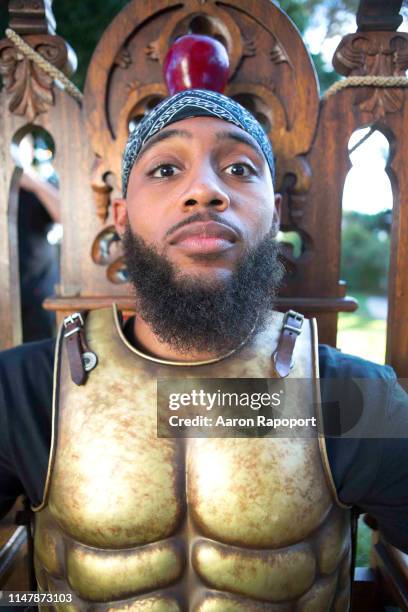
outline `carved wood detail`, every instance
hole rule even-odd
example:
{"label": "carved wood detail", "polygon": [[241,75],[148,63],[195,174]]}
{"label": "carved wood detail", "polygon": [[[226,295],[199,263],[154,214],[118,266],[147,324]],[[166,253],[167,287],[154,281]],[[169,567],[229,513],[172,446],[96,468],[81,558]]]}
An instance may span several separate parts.
{"label": "carved wood detail", "polygon": [[357,13],[357,23],[359,31],[396,31],[403,21],[403,17],[399,14],[402,6],[402,0],[388,0],[384,2],[377,0],[360,0],[359,7]]}
{"label": "carved wood detail", "polygon": [[276,64],[285,63],[285,62],[289,64],[290,64],[289,57],[287,53],[283,47],[281,45],[277,39],[275,39],[275,41],[274,45],[272,49],[269,53],[271,61]]}
{"label": "carved wood detail", "polygon": [[127,271],[120,249],[120,238],[117,233],[114,226],[111,225],[106,227],[98,233],[93,243],[91,253],[93,261],[100,266],[106,266],[106,274],[107,278],[111,283],[118,284],[127,282]]}
{"label": "carved wood detail", "polygon": [[91,185],[93,193],[97,216],[103,222],[107,219],[110,202],[110,195],[112,191],[112,186],[108,184],[106,179],[109,174],[109,170],[101,159],[97,158],[95,161],[92,171],[91,178]]}
{"label": "carved wood detail", "polygon": [[234,74],[243,56],[253,56],[256,52],[256,41],[252,38],[244,39],[240,30],[234,20],[212,0],[204,5],[199,5],[195,2],[191,3],[186,2],[184,8],[175,13],[165,26],[159,37],[148,44],[145,51],[150,60],[157,61],[162,65],[168,49],[177,38],[188,33],[201,34],[213,37],[220,41],[227,49],[230,61],[230,76]]}
{"label": "carved wood detail", "polygon": [[118,53],[114,61],[114,64],[119,67],[123,69],[127,69],[132,62],[132,59],[130,55],[128,50],[126,48],[122,48]]}
{"label": "carved wood detail", "polygon": [[55,34],[55,29],[56,25],[54,16],[52,12],[52,0],[9,0],[8,6],[9,16],[9,26],[20,35],[41,34]]}
{"label": "carved wood detail", "polygon": [[[33,121],[38,114],[46,112],[54,103],[53,84],[53,78],[47,74],[36,64],[30,60],[17,49],[12,42],[4,38],[0,43],[0,74],[2,75],[5,88],[10,97],[9,108],[10,112],[20,116],[24,116],[29,121]],[[61,70],[65,70],[69,62],[68,51],[65,41],[61,37],[45,35],[34,35],[24,38],[28,44],[48,61]]]}
{"label": "carved wood detail", "polygon": [[[393,32],[375,32],[358,33],[344,37],[336,50],[333,60],[333,64],[338,73],[348,76],[405,76],[405,72],[408,68],[408,34]],[[355,103],[359,105],[362,111],[380,117],[399,111],[403,105],[404,93],[401,89],[387,87],[371,88],[363,88],[357,93]]]}
{"label": "carved wood detail", "polygon": [[[8,38],[0,40],[0,72],[2,76],[6,91],[10,96],[9,109],[12,114],[24,117],[31,122],[40,114],[45,113],[54,104],[53,79],[47,74],[34,62],[26,57]],[[70,75],[76,70],[76,55],[67,43],[60,37],[55,35],[55,20],[52,10],[52,0],[9,0],[9,27],[22,37],[26,43],[46,60],[64,73]]]}
{"label": "carved wood detail", "polygon": [[243,36],[243,56],[246,57],[252,57],[256,55],[258,51],[256,41],[254,38],[250,38]]}

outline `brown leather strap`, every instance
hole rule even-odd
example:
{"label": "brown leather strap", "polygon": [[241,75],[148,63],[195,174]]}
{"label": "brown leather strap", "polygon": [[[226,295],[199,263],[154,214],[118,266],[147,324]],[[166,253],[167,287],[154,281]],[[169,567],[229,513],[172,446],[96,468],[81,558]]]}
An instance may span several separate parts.
{"label": "brown leather strap", "polygon": [[283,378],[287,376],[292,368],[293,354],[297,338],[301,332],[302,324],[303,326],[304,316],[292,310],[285,313],[282,329],[277,348],[272,355],[272,358],[277,376]]}
{"label": "brown leather strap", "polygon": [[85,314],[76,312],[64,319],[64,325],[65,331],[64,336],[66,343],[68,358],[70,367],[71,377],[74,383],[78,385],[85,384],[87,377],[87,372],[94,368],[97,363],[97,357],[89,348],[87,344],[84,332],[84,324]]}

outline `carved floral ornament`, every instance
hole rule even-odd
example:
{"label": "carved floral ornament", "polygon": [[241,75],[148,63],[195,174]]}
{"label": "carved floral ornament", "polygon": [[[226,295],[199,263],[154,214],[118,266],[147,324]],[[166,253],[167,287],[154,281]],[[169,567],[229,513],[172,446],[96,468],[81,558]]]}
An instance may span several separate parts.
{"label": "carved floral ornament", "polygon": [[120,248],[120,239],[113,225],[109,225],[98,233],[94,240],[91,251],[91,257],[95,264],[106,267],[106,276],[111,283],[118,284],[124,283],[128,280],[126,268]]}
{"label": "carved floral ornament", "polygon": [[[0,41],[0,72],[2,76],[6,92],[10,95],[9,109],[11,113],[25,117],[29,122],[33,121],[38,114],[46,112],[54,103],[53,78],[44,72],[41,68],[19,51],[11,41],[5,39]],[[25,36],[25,41],[39,54],[60,70],[66,70],[69,60],[68,50],[65,41],[58,36],[44,35]]]}
{"label": "carved floral ornament", "polygon": [[[405,76],[405,72],[408,68],[408,34],[392,32],[380,32],[376,31],[352,34],[343,38],[336,51],[333,60],[333,64],[337,72],[348,77],[353,76],[392,77]],[[357,92],[356,97],[356,103],[362,111],[381,117],[388,113],[396,112],[401,109],[404,101],[404,91],[395,87],[382,88],[378,87],[371,87]]]}
{"label": "carved floral ornament", "polygon": [[[168,22],[158,39],[154,40],[146,46],[145,53],[149,59],[163,64],[167,51],[176,38],[189,33],[198,33],[213,37],[222,42],[227,49],[230,61],[230,79],[234,76],[242,58],[255,56],[258,51],[255,37],[243,34],[235,21],[228,13],[213,2],[204,3],[196,2],[198,10],[197,12],[186,6],[181,12],[177,12]],[[285,62],[290,64],[288,55],[277,38],[273,35],[273,45],[270,50],[269,55],[271,61],[276,64]]]}
{"label": "carved floral ornament", "polygon": [[236,23],[227,12],[220,8],[213,2],[203,4],[197,3],[197,11],[191,10],[191,6],[186,7],[180,11],[176,12],[168,21],[158,39],[151,41],[145,50],[147,56],[150,60],[158,61],[163,65],[165,57],[170,46],[177,38],[190,32],[202,34],[216,38],[226,47],[230,62],[230,79],[234,74],[243,55],[253,56],[256,52],[255,41],[242,38],[240,30]]}

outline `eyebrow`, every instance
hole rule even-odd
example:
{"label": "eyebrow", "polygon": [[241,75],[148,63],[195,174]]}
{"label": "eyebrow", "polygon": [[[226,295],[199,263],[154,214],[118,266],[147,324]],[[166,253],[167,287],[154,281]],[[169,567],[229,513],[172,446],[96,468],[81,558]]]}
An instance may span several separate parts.
{"label": "eyebrow", "polygon": [[259,157],[263,158],[264,156],[258,144],[248,135],[243,132],[242,133],[234,132],[227,130],[226,131],[218,132],[216,136],[217,141],[232,140],[248,146],[254,150]]}
{"label": "eyebrow", "polygon": [[[150,138],[142,148],[137,158],[137,162],[155,145],[170,138],[179,137],[192,139],[192,135],[188,130],[174,129],[169,129],[167,130],[161,131]],[[256,142],[248,135],[243,132],[242,133],[227,130],[216,133],[216,140],[219,141],[231,140],[245,145],[250,147],[256,154],[262,158],[264,157],[262,151]]]}
{"label": "eyebrow", "polygon": [[192,137],[191,133],[186,130],[176,129],[168,129],[170,130],[161,131],[151,137],[142,148],[137,157],[138,162],[147,152],[149,150],[158,143],[173,137],[193,138]]}

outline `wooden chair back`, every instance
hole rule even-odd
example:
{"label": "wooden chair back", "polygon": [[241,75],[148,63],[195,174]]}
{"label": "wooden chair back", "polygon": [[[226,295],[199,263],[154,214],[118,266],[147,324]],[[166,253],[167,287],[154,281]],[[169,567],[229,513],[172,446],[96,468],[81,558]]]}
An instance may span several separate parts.
{"label": "wooden chair back", "polygon": [[[49,131],[56,143],[55,167],[60,179],[63,229],[61,283],[45,306],[58,312],[59,318],[73,311],[95,308],[117,301],[124,310],[131,310],[133,302],[125,278],[120,246],[112,225],[111,200],[120,194],[121,158],[131,122],[138,119],[167,95],[162,73],[163,60],[170,45],[178,36],[191,32],[212,35],[225,44],[230,57],[231,74],[226,94],[240,101],[256,115],[269,134],[275,150],[277,165],[277,188],[284,196],[282,232],[297,232],[302,244],[300,255],[287,246],[285,253],[288,273],[278,304],[279,309],[295,308],[308,316],[317,316],[321,342],[336,345],[337,313],[356,308],[340,278],[342,190],[350,164],[347,146],[351,134],[358,127],[375,124],[390,140],[392,155],[387,170],[392,182],[394,200],[387,336],[387,362],[394,366],[400,376],[408,375],[408,240],[408,174],[404,165],[408,145],[402,135],[407,121],[406,87],[398,86],[348,86],[326,99],[321,99],[313,63],[300,35],[290,19],[270,0],[230,0],[222,4],[213,0],[186,0],[182,3],[170,0],[130,1],[116,17],[101,38],[89,66],[82,105],[54,85],[53,81],[6,39],[0,42],[0,68],[5,85],[0,93],[0,137],[4,148],[0,173],[0,223],[1,341],[4,348],[20,341],[18,278],[15,223],[19,173],[9,149],[34,124]],[[361,1],[358,16],[359,31],[343,38],[334,58],[337,71],[348,76],[404,77],[408,62],[408,35],[394,31],[400,22],[400,1],[387,3],[387,11],[373,0]],[[63,40],[55,35],[47,14],[47,0],[10,1],[11,25],[25,41],[62,70],[69,71],[69,53]]]}

